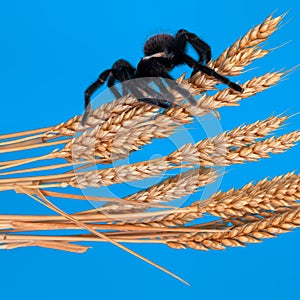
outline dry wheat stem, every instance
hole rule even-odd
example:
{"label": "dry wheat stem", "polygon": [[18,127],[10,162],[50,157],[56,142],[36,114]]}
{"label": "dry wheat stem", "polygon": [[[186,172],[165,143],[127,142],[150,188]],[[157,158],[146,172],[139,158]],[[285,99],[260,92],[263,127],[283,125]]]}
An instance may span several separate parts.
{"label": "dry wheat stem", "polygon": [[[68,229],[76,229],[74,230],[82,229],[82,227],[72,223],[73,222],[41,222],[17,221],[13,221],[9,220],[1,221],[0,225],[2,234],[4,231],[7,233],[35,231],[53,230]],[[155,233],[168,232],[173,234],[177,233],[188,232],[217,232],[217,230],[211,229],[197,228],[189,227],[163,228],[159,228],[150,226],[132,225],[108,224],[101,224],[89,223],[90,227],[96,230],[115,230],[115,233],[124,232],[130,234],[131,231],[138,232],[147,232],[155,234]],[[107,232],[110,234],[113,232]]]}
{"label": "dry wheat stem", "polygon": [[[181,235],[180,237],[168,238],[168,233],[162,234],[155,235],[155,236],[163,238],[163,237],[167,238],[171,246],[174,246],[174,238],[178,240],[176,243],[182,246],[182,240],[188,240],[187,245],[194,248],[199,249],[203,249],[211,244],[210,248],[217,249],[215,245],[216,244],[215,239],[220,236],[222,237],[222,242],[224,242],[224,234],[226,241],[226,246],[229,243],[227,235],[231,234],[231,230],[237,232],[237,226],[230,227],[230,232],[228,232],[228,227],[221,230],[216,230],[214,234],[203,233],[195,235],[190,233],[190,234]],[[288,222],[284,221],[283,225],[279,226],[276,220],[276,226],[268,227],[268,231],[272,230],[272,233],[281,233],[285,232],[289,229],[300,225],[299,219],[300,215],[298,213],[298,217],[296,217],[296,221],[294,220],[292,225]],[[262,220],[257,221],[251,225],[248,219],[248,223],[242,227],[248,228],[243,231],[247,231],[247,236],[250,233],[255,236],[260,235],[260,237],[266,237],[265,231],[263,232],[257,233],[257,230],[253,231],[249,229],[251,226],[256,228],[258,227],[261,231],[261,227]],[[289,219],[292,213],[296,209],[288,209],[288,208],[278,214],[268,213],[267,217],[274,220],[275,218],[280,217],[282,221],[284,219]],[[126,232],[123,233],[128,237],[126,239],[151,237],[153,234],[141,234],[133,232],[129,237]],[[195,236],[197,237],[197,244],[201,238],[201,240],[205,239],[205,247],[201,244],[202,245],[195,245],[195,241],[191,241],[192,237],[194,239]],[[246,237],[240,234],[240,229],[238,236],[242,236],[244,242],[246,239],[250,240],[251,236]],[[115,232],[114,235],[115,236],[122,239],[122,233]],[[231,240],[231,246],[236,246],[238,242]],[[209,236],[212,236],[212,240],[207,241]],[[206,225],[201,223],[202,227]],[[287,217],[285,216],[290,215]],[[258,223],[259,225],[255,224]],[[241,228],[242,226],[238,227]]]}
{"label": "dry wheat stem", "polygon": [[[24,173],[30,172],[34,172],[64,168],[69,167],[73,167],[70,172],[74,172],[72,171],[74,170],[78,171],[80,169],[79,167],[75,168],[76,166],[81,165],[83,169],[87,168],[87,166],[92,165],[96,165],[102,162],[102,160],[100,159],[91,159],[93,160],[81,161],[77,161],[65,163],[61,163],[53,164],[45,166],[42,166],[11,171],[5,172],[0,173],[0,176]],[[57,158],[57,151],[55,151],[51,153],[44,156],[37,157],[33,158],[16,160],[12,161],[7,161],[7,164],[3,164],[0,168],[0,170],[13,168],[14,167],[23,165],[41,160],[45,160]]]}
{"label": "dry wheat stem", "polygon": [[31,130],[20,132],[13,133],[0,135],[0,140],[5,140],[14,138],[18,137],[22,137],[30,135],[33,135],[46,132],[49,130],[50,130],[54,127],[46,127],[48,128],[44,128]]}
{"label": "dry wheat stem", "polygon": [[71,244],[66,242],[60,241],[61,242],[53,241],[37,241],[39,240],[31,241],[19,241],[15,240],[17,241],[8,241],[4,244],[0,244],[0,249],[10,250],[23,247],[37,246],[40,247],[53,249],[67,251],[67,252],[82,253],[86,252],[90,247],[75,244]]}
{"label": "dry wheat stem", "polygon": [[[163,216],[172,214],[178,211],[185,213],[190,213],[192,208],[188,207],[187,209],[183,208],[178,209],[162,210],[157,211],[143,212],[124,214],[104,214],[100,212],[96,213],[84,214],[71,214],[71,216],[75,216],[79,220],[86,223],[97,222],[110,222],[114,220],[123,220],[133,218],[146,218],[150,217],[163,215]],[[12,221],[23,221],[46,222],[51,222],[53,221],[58,222],[65,221],[65,218],[60,216],[45,215],[40,216],[32,215],[0,215],[0,223],[2,222],[6,223],[8,219]]]}
{"label": "dry wheat stem", "polygon": [[[2,241],[6,243],[18,241],[18,242],[35,241],[52,241],[73,242],[84,242],[88,241],[95,242],[105,242],[105,240],[98,238],[90,236],[54,236],[48,235],[50,236],[44,235],[16,235],[4,234],[0,234],[0,245]],[[159,240],[145,240],[131,239],[121,238],[116,240],[119,242],[134,243],[143,243],[148,244],[146,243],[155,244],[161,244],[161,243],[165,244],[165,241]]]}
{"label": "dry wheat stem", "polygon": [[[47,190],[40,189],[41,193],[42,193],[46,196],[54,197],[59,198],[63,198],[71,200],[80,200],[98,202],[107,202],[120,203],[123,205],[131,205],[133,206],[137,204],[137,203],[134,199],[120,198],[107,197],[103,197],[84,195],[84,196],[76,194],[64,193],[60,193]],[[175,207],[172,206],[163,204],[155,203],[150,203],[144,202],[146,203],[139,203],[139,207],[147,208],[152,207],[162,208],[166,208],[170,209]],[[97,208],[97,211],[99,211],[99,208]],[[211,180],[210,177],[209,180]]]}
{"label": "dry wheat stem", "polygon": [[[300,225],[300,208],[290,208],[283,212],[269,214],[267,218],[260,219],[253,222],[249,222],[240,226],[234,226],[226,227],[222,230],[216,230],[212,232],[205,232],[199,233],[193,232],[176,235],[172,232],[173,237],[168,237],[169,233],[158,233],[158,234],[134,232],[131,235],[126,233],[119,232],[111,233],[116,237],[118,241],[135,242],[152,242],[145,240],[138,240],[145,238],[150,238],[154,236],[164,239],[163,243],[166,242],[169,246],[177,248],[186,247],[190,247],[201,250],[214,249],[223,249],[227,246],[245,246],[245,243],[260,242],[260,239],[273,237],[277,234],[286,232]],[[81,237],[69,236],[64,237],[60,236],[45,237],[43,236],[30,236],[31,240],[44,240],[69,241],[104,241],[100,239],[99,240],[87,235],[81,235]],[[19,235],[15,236],[10,234],[1,234],[0,238],[6,242],[13,240],[19,240],[23,241],[28,239],[28,235]],[[154,242],[161,242],[157,240]],[[187,231],[189,227],[186,227]]]}
{"label": "dry wheat stem", "polygon": [[187,282],[175,274],[171,272],[152,261],[123,245],[101,232],[99,232],[89,225],[77,219],[77,216],[75,217],[66,213],[54,205],[38,190],[34,192],[38,197],[33,196],[31,191],[28,192],[20,187],[17,188],[21,190],[30,197],[47,207],[54,211],[58,213],[66,219],[74,223],[79,227],[87,230],[97,237],[107,241],[108,242],[121,249],[153,266],[180,281],[187,285],[189,285]]}
{"label": "dry wheat stem", "polygon": [[[109,103],[104,104],[96,111],[97,115],[97,119],[93,119],[93,113],[90,119],[92,119],[91,126],[87,126],[83,127],[81,124],[81,120],[79,116],[76,116],[67,121],[52,127],[44,128],[36,130],[25,131],[18,133],[4,135],[0,136],[0,138],[7,139],[21,136],[22,138],[17,139],[8,141],[11,144],[16,144],[20,146],[33,145],[41,143],[43,144],[52,139],[56,139],[62,137],[74,136],[76,132],[83,131],[90,127],[94,128],[95,126],[103,123],[107,119],[113,115],[118,115],[123,112],[127,110],[140,104],[135,98],[127,96]],[[23,143],[24,137],[25,135],[25,139],[29,139],[32,141]]]}

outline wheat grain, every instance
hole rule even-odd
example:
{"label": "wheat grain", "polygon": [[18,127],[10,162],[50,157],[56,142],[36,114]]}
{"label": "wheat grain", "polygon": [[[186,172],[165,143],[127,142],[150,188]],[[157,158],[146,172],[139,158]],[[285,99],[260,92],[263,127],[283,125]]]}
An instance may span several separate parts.
{"label": "wheat grain", "polygon": [[232,189],[224,193],[220,192],[213,195],[206,201],[196,202],[192,205],[198,205],[200,214],[207,212],[213,215],[219,216],[223,218],[234,217],[232,216],[240,217],[249,214],[259,214],[265,210],[276,210],[279,208],[297,205],[296,200],[300,199],[300,193],[299,189],[300,185],[300,176],[293,173],[289,173],[284,176],[278,176],[269,181],[265,180],[260,181],[255,185],[249,183],[239,190]]}
{"label": "wheat grain", "polygon": [[[251,220],[253,214],[264,215],[269,210],[280,211],[284,208],[299,206],[299,203],[295,201],[300,199],[300,177],[292,172],[282,176],[276,177],[269,181],[266,178],[258,182],[257,184],[249,183],[238,190],[231,189],[226,192],[218,192],[212,195],[209,199],[202,201],[196,201],[188,207],[184,207],[185,212],[178,211],[168,215],[164,216],[153,217],[145,219],[130,220],[130,223],[141,223],[146,224],[150,223],[156,226],[174,226],[186,224],[194,220],[202,217],[206,213],[226,219],[244,217],[247,221]],[[185,211],[189,208],[189,212]]]}
{"label": "wheat grain", "polygon": [[[300,225],[300,211],[299,207],[294,209],[290,209],[282,213],[274,213],[270,216],[261,220],[247,223],[241,226],[232,226],[221,232],[221,231],[214,233],[188,234],[183,234],[174,240],[168,240],[167,243],[170,247],[180,248],[178,247],[190,247],[195,249],[204,250],[212,249],[217,250],[222,250],[228,247],[244,246],[248,243],[256,243],[261,242],[261,239],[276,237],[276,234],[284,233]],[[175,244],[179,242],[179,246]]]}
{"label": "wheat grain", "polygon": [[115,211],[125,213],[144,211],[145,207],[145,203],[152,205],[163,202],[167,202],[193,194],[198,188],[214,182],[217,176],[216,170],[201,167],[196,169],[190,170],[171,177],[155,185],[153,185],[149,188],[140,191],[124,198],[125,201],[135,202],[136,204],[115,204],[108,203],[108,205],[104,207],[107,212],[111,213]]}

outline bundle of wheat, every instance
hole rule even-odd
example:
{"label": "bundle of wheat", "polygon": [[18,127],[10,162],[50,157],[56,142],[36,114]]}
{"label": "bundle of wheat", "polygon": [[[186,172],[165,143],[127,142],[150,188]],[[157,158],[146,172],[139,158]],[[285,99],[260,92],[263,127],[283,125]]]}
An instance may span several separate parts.
{"label": "bundle of wheat", "polygon": [[[215,111],[222,106],[237,106],[240,101],[277,84],[286,72],[270,72],[241,84],[244,91],[240,93],[227,88],[210,94],[204,92],[214,90],[217,83],[215,79],[199,72],[187,80],[182,76],[177,81],[194,95],[201,95],[197,105],[192,107],[189,103],[182,103],[162,112],[159,108],[139,101],[130,95],[102,105],[94,110],[84,126],[81,123],[81,116],[76,116],[65,122],[51,127],[0,136],[0,153],[5,153],[50,147],[50,151],[41,156],[2,161],[0,165],[1,174],[0,185],[1,191],[11,190],[28,195],[59,214],[58,216],[48,215],[0,215],[0,249],[13,249],[18,247],[37,246],[82,253],[89,247],[73,243],[84,241],[109,242],[139,257],[174,276],[180,278],[119,243],[161,243],[177,249],[188,247],[201,250],[217,249],[256,243],[280,233],[284,233],[300,225],[300,209],[298,200],[300,196],[300,178],[298,174],[290,173],[269,180],[264,179],[255,184],[249,183],[241,189],[215,193],[209,198],[179,208],[171,205],[172,201],[192,194],[199,188],[214,182],[219,175],[215,166],[227,166],[269,157],[270,153],[281,153],[293,147],[300,139],[300,130],[277,137],[268,135],[282,126],[288,116],[273,116],[194,143],[189,143],[170,153],[157,159],[112,167],[105,167],[105,165],[130,156],[131,152],[139,150],[154,139],[169,137],[179,126],[192,122],[195,118]],[[270,52],[260,47],[278,27],[284,16],[275,17],[271,15],[228,48],[214,61],[208,65],[227,77],[241,74],[246,66]],[[107,197],[83,196],[73,193],[64,193],[59,190],[68,187],[79,189],[104,186],[150,178],[172,169],[187,169],[156,184],[125,197]],[[100,203],[99,207],[71,214],[66,213],[51,202],[49,197],[94,201]],[[30,231],[45,231],[56,232],[46,235],[28,235]],[[58,235],[56,231],[69,229],[70,235]],[[72,230],[90,231],[90,234],[72,234]],[[216,217],[215,221],[205,221],[208,215]],[[173,91],[179,104],[183,99]],[[100,167],[92,170],[87,169],[92,165]],[[27,166],[37,162],[38,166]]]}

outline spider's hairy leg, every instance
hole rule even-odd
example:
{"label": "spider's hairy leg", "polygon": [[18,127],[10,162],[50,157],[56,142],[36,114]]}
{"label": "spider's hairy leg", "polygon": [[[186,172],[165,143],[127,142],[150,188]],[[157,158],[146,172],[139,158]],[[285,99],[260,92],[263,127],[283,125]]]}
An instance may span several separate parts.
{"label": "spider's hairy leg", "polygon": [[167,88],[164,84],[164,83],[161,77],[155,77],[154,76],[153,81],[157,86],[159,89],[161,94],[168,99],[169,102],[173,102],[175,101],[175,97],[174,96]]}
{"label": "spider's hairy leg", "polygon": [[211,59],[211,48],[207,43],[202,40],[195,34],[183,29],[180,29],[177,33],[175,37],[175,53],[184,53],[186,45],[188,41],[194,49],[195,49],[199,56],[198,64],[199,63],[201,64],[205,62],[208,63]]}
{"label": "spider's hairy leg", "polygon": [[[135,97],[140,101],[144,102],[164,108],[170,108],[170,102],[174,101],[174,97],[167,89],[164,85],[161,80],[160,75],[164,71],[165,67],[162,63],[162,59],[164,61],[167,59],[160,57],[152,57],[148,58],[141,59],[137,67],[135,75],[136,81],[135,85],[150,96]],[[160,92],[157,91],[149,86],[152,81],[158,86]]]}
{"label": "spider's hairy leg", "polygon": [[191,75],[192,76],[199,71],[204,73],[215,78],[222,83],[226,84],[227,85],[234,90],[239,92],[243,92],[243,90],[241,86],[233,82],[232,82],[226,77],[218,73],[212,69],[204,65],[197,63],[193,58],[186,54],[183,54],[183,59],[190,67],[194,69]]}
{"label": "spider's hairy leg", "polygon": [[134,74],[136,70],[129,62],[123,59],[119,59],[113,64],[112,69],[115,73],[116,79],[119,79],[117,80],[122,81],[130,79],[134,77]]}
{"label": "spider's hairy leg", "polygon": [[114,87],[115,81],[115,77],[111,76],[109,76],[108,80],[107,85],[110,89],[113,94],[114,94],[115,98],[120,98],[121,96],[121,95],[118,90]]}
{"label": "spider's hairy leg", "polygon": [[98,79],[87,88],[84,93],[85,99],[85,111],[81,121],[82,125],[84,125],[89,115],[90,111],[90,99],[92,95],[97,89],[101,87],[101,86],[107,79],[111,71],[111,69],[108,69],[104,71],[99,75]]}
{"label": "spider's hairy leg", "polygon": [[[159,93],[148,86],[149,82],[149,80],[145,80],[145,78],[140,78],[133,81],[129,80],[129,81],[122,82],[123,90],[125,90],[138,100],[146,103],[158,106],[163,108],[167,108],[170,106],[168,105],[166,100],[162,99],[161,95]],[[145,93],[152,96],[152,95],[156,98],[152,98],[145,96]]]}
{"label": "spider's hairy leg", "polygon": [[115,79],[121,82],[125,80],[131,79],[134,77],[135,69],[130,63],[122,59],[119,59],[113,64],[111,69],[108,69],[104,71],[99,75],[98,79],[85,90],[85,112],[83,116],[81,121],[82,125],[84,125],[89,115],[90,111],[90,99],[93,93],[99,88],[104,84],[108,78],[108,85],[116,98],[120,98],[121,96],[117,89],[113,87],[115,83]]}
{"label": "spider's hairy leg", "polygon": [[117,89],[113,87],[116,78],[121,84],[122,88],[122,94],[123,96],[128,95],[129,91],[124,82],[134,78],[134,75],[136,70],[130,63],[123,59],[119,59],[113,64],[112,68],[112,72],[113,76],[112,75],[112,80],[109,79],[108,83],[108,87],[112,89],[111,90],[115,96],[115,97],[120,99],[121,95],[117,90]]}
{"label": "spider's hairy leg", "polygon": [[147,98],[143,98],[137,99],[142,102],[143,102],[160,107],[166,109],[170,108],[170,106],[171,106],[169,101],[168,100],[153,98],[149,98],[145,97]]}
{"label": "spider's hairy leg", "polygon": [[235,83],[230,81],[228,78],[221,75],[212,69],[204,65],[198,64],[194,67],[192,74],[193,75],[199,71],[200,71],[206,74],[215,78],[221,82],[227,85],[232,89],[239,92],[243,92],[243,88],[239,85]]}
{"label": "spider's hairy leg", "polygon": [[[153,78],[147,77],[143,78],[138,78],[133,81],[130,81],[124,82],[124,85],[138,101],[140,101],[157,106],[164,108],[169,108],[170,106],[169,99],[170,98],[166,97],[154,89],[149,86]],[[161,87],[159,86],[159,87],[161,91]],[[168,100],[164,99],[168,98]],[[157,79],[156,77],[155,80]]]}
{"label": "spider's hairy leg", "polygon": [[163,72],[161,77],[168,79],[170,80],[166,81],[169,86],[176,91],[186,99],[190,102],[190,104],[194,105],[194,107],[197,103],[197,102],[191,93],[186,89],[180,86],[167,72]]}

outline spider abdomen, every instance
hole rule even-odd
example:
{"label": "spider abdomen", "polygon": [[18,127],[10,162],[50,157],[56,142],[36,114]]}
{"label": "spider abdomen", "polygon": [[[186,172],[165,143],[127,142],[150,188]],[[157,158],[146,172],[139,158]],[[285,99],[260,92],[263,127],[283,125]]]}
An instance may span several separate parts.
{"label": "spider abdomen", "polygon": [[175,39],[172,35],[166,34],[158,34],[154,36],[153,36],[147,40],[144,46],[144,52],[145,56],[150,56],[157,53],[164,52],[171,53],[173,50],[175,46]]}

